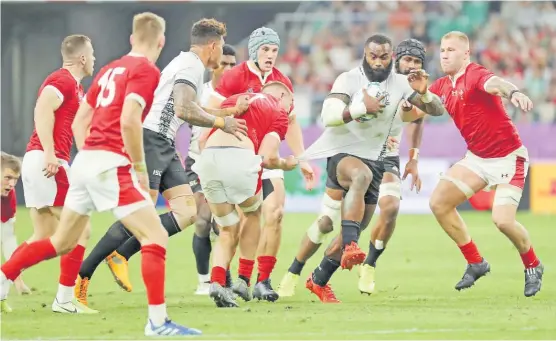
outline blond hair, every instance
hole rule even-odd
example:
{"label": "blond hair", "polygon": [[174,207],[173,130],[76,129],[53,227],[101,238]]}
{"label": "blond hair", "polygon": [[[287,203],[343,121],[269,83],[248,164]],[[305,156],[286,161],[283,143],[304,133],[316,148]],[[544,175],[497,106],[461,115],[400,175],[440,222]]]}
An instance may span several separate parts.
{"label": "blond hair", "polygon": [[453,38],[458,39],[464,43],[468,46],[469,46],[469,40],[468,36],[464,33],[460,31],[452,31],[447,33],[442,37],[441,41],[442,40]]}
{"label": "blond hair", "polygon": [[77,57],[77,53],[80,52],[87,43],[91,43],[91,39],[88,36],[75,34],[77,35],[71,35],[64,38],[61,45],[61,53],[63,58],[66,59]]}
{"label": "blond hair", "polygon": [[1,167],[2,171],[5,169],[10,169],[14,172],[18,174],[20,173],[21,169],[21,162],[19,158],[13,155],[3,152],[1,152]]}
{"label": "blond hair", "polygon": [[155,14],[151,12],[143,12],[145,13],[136,14],[133,19],[133,23],[132,34],[135,40],[139,43],[145,43],[151,45],[157,44],[159,39],[161,35],[165,33],[166,23],[162,17]]}

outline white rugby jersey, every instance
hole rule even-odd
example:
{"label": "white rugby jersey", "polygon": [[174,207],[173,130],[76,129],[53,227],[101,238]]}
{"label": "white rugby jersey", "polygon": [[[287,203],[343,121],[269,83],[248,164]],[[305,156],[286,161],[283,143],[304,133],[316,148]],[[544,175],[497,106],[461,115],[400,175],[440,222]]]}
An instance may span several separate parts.
{"label": "white rugby jersey", "polygon": [[[191,135],[189,147],[189,151],[188,156],[195,160],[196,160],[200,153],[199,141],[198,141],[201,133],[204,128],[202,127],[194,126],[190,125],[191,131]],[[212,81],[210,80],[202,85],[202,95],[200,99],[200,105],[203,107],[207,107],[209,101],[211,97],[215,92],[215,91],[212,85]]]}
{"label": "white rugby jersey", "polygon": [[[376,96],[385,95],[384,102],[386,106],[383,112],[365,122],[354,121],[338,127],[327,127],[319,138],[306,151],[306,155],[319,155],[314,158],[323,158],[332,156],[338,153],[345,153],[371,160],[376,160],[380,157],[386,157],[389,153],[386,146],[387,138],[390,135],[400,138],[404,124],[398,111],[403,99],[407,99],[414,91],[410,86],[406,76],[392,71],[388,78],[379,84],[379,92]],[[361,90],[367,88],[371,83],[366,76],[361,66],[341,74],[337,77],[330,92],[349,95],[350,99],[362,100]],[[398,151],[393,154],[398,155]]]}
{"label": "white rugby jersey", "polygon": [[201,98],[202,94],[205,68],[204,64],[195,53],[189,51],[187,52],[182,52],[171,61],[162,71],[160,81],[155,91],[153,103],[151,108],[143,123],[143,127],[163,135],[173,141],[179,128],[185,121],[175,116],[174,106],[173,87],[175,83],[183,83],[191,86],[197,91],[197,102]]}

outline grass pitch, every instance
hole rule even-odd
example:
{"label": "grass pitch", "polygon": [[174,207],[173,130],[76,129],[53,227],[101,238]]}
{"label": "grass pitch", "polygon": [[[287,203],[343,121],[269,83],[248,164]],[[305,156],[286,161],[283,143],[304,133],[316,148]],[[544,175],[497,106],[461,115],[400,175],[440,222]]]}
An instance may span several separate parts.
{"label": "grass pitch", "polygon": [[[377,274],[377,293],[372,296],[361,295],[357,289],[357,272],[338,271],[331,282],[342,305],[323,305],[304,288],[304,281],[323,256],[321,250],[308,262],[298,285],[296,296],[282,299],[275,303],[261,302],[240,303],[239,309],[217,309],[209,298],[192,295],[198,281],[191,247],[192,227],[171,239],[167,257],[166,297],[170,316],[175,321],[203,330],[203,339],[476,339],[556,339],[556,272],[552,267],[556,262],[556,217],[520,214],[519,219],[529,230],[537,253],[545,265],[544,289],[535,297],[527,299],[523,295],[523,268],[519,256],[511,244],[492,224],[488,213],[465,213],[464,217],[483,256],[491,263],[492,272],[468,291],[458,292],[452,289],[463,273],[465,262],[458,249],[440,228],[432,215],[400,215],[395,235],[378,263]],[[102,312],[97,316],[52,314],[50,307],[56,292],[59,272],[59,259],[48,261],[23,273],[25,282],[36,291],[30,296],[18,296],[13,289],[9,301],[15,312],[2,315],[1,332],[2,339],[144,339],[143,330],[146,320],[146,296],[140,274],[140,255],[130,261],[133,293],[126,293],[115,284],[106,266],[102,263],[92,280],[89,300],[92,307]],[[283,243],[272,279],[276,287],[292,261],[302,236],[316,215],[310,214],[287,214],[285,218]],[[93,231],[91,244],[96,243],[113,221],[111,214],[95,214],[92,221]],[[19,242],[31,235],[31,229],[27,210],[19,209],[16,228]],[[361,238],[361,245],[366,247],[369,236],[368,229]],[[237,269],[237,258],[233,264],[234,274]]]}

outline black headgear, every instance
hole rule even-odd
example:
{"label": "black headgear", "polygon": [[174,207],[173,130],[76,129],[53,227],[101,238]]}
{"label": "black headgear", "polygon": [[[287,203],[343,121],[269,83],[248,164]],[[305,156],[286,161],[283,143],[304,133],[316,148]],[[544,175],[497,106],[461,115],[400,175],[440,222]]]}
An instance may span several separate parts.
{"label": "black headgear", "polygon": [[406,39],[398,44],[395,51],[396,69],[398,69],[399,60],[404,56],[409,55],[420,59],[423,64],[425,62],[425,58],[426,50],[424,45],[419,40],[413,39]]}

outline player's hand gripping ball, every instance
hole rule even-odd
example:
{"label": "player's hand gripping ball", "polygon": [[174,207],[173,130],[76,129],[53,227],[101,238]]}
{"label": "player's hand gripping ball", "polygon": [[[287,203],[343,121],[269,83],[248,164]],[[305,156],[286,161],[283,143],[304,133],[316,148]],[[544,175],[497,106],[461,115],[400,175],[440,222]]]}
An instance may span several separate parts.
{"label": "player's hand gripping ball", "polygon": [[[377,113],[381,112],[385,106],[384,97],[380,88],[380,83],[375,82],[371,82],[366,88],[367,89],[356,92],[352,99],[352,101],[364,102],[368,110],[372,110],[371,107],[376,107],[376,111],[371,111],[355,120],[360,123],[369,121],[376,118]],[[366,91],[368,96],[364,96],[364,92],[362,91]]]}

